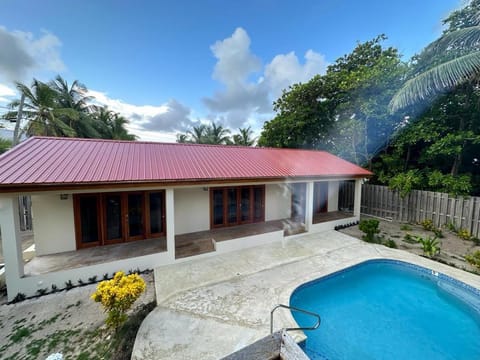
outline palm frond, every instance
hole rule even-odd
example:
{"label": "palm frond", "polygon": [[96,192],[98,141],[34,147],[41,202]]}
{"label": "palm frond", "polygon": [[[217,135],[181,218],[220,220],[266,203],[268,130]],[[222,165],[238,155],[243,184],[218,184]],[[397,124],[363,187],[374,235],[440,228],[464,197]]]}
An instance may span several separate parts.
{"label": "palm frond", "polygon": [[424,100],[439,92],[447,90],[470,80],[480,73],[480,51],[475,51],[468,54],[443,63],[430,69],[407,81],[399,91],[393,97],[389,105],[392,112],[406,107],[418,101]]}
{"label": "palm frond", "polygon": [[465,28],[459,29],[449,33],[445,34],[441,37],[426,47],[423,53],[432,53],[433,55],[437,55],[449,50],[453,48],[474,49],[479,47],[480,41],[480,26],[473,26]]}

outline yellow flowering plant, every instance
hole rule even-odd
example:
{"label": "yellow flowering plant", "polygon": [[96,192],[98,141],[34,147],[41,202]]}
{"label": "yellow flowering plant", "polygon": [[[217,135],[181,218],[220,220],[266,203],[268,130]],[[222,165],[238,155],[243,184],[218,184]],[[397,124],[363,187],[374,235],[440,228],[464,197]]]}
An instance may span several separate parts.
{"label": "yellow flowering plant", "polygon": [[107,326],[116,330],[128,319],[126,312],[130,309],[133,304],[139,297],[145,289],[146,287],[145,281],[137,274],[131,274],[126,276],[124,272],[120,271],[114,275],[113,279],[102,281],[98,284],[96,291],[90,297],[96,302],[100,302],[108,314],[106,321]]}

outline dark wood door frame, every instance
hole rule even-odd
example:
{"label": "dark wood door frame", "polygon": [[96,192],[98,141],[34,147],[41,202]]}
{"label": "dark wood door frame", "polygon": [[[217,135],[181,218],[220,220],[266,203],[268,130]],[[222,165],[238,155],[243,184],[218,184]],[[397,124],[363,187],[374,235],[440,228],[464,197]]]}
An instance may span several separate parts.
{"label": "dark wood door frame", "polygon": [[[165,190],[157,190],[153,191],[131,192],[107,193],[73,194],[74,206],[74,216],[76,245],[77,249],[92,247],[145,239],[164,236],[166,232],[165,195]],[[89,197],[96,197],[97,209],[97,213],[98,241],[89,243],[82,243],[81,212],[80,205],[82,197]],[[111,194],[117,194],[121,196],[121,218],[122,238],[107,240],[106,217],[106,197]],[[142,194],[142,202],[141,206],[142,212],[142,234],[135,236],[129,236],[128,211],[128,194]],[[149,194],[157,192],[162,193],[162,233],[151,233],[149,215],[150,217]]]}

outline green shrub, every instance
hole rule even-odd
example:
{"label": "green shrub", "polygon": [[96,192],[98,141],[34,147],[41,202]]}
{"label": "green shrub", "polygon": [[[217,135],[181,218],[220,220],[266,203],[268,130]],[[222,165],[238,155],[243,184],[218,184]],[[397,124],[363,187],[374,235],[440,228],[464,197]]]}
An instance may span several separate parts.
{"label": "green shrub", "polygon": [[400,230],[405,231],[411,231],[412,229],[412,227],[410,225],[406,224],[402,224],[400,228]]}
{"label": "green shrub", "polygon": [[370,243],[376,242],[376,236],[374,236],[380,232],[379,228],[379,220],[374,219],[370,219],[368,220],[362,220],[359,225],[359,229],[366,234],[362,236],[363,241],[372,242]]}
{"label": "green shrub", "polygon": [[394,240],[390,239],[389,239],[385,241],[384,240],[383,245],[384,245],[390,248],[395,248],[396,250],[397,246]]}
{"label": "green shrub", "polygon": [[433,231],[435,228],[432,220],[430,219],[426,219],[421,222],[420,223],[420,224],[424,229],[425,230],[429,231]]}
{"label": "green shrub", "polygon": [[469,231],[466,229],[461,229],[457,231],[457,236],[464,240],[469,240],[471,239],[471,235]]}
{"label": "green shrub", "polygon": [[121,270],[115,274],[113,279],[101,281],[98,285],[96,291],[91,295],[91,299],[102,304],[107,314],[106,324],[110,328],[117,330],[127,319],[127,312],[144,291],[146,287],[145,281],[137,274],[126,275]]}
{"label": "green shrub", "polygon": [[414,244],[418,242],[411,234],[407,233],[404,237],[404,241],[411,244]]}
{"label": "green shrub", "polygon": [[435,228],[432,230],[436,237],[439,238],[443,238],[444,236],[442,230],[439,228]]}
{"label": "green shrub", "polygon": [[445,224],[445,226],[448,230],[452,232],[457,233],[457,229],[454,223],[452,222],[448,222],[450,223]]}
{"label": "green shrub", "polygon": [[435,256],[440,253],[440,245],[436,237],[432,238],[431,237],[423,238],[419,236],[416,237],[417,241],[417,242],[421,244],[424,255],[431,258]]}
{"label": "green shrub", "polygon": [[465,257],[466,261],[477,268],[477,270],[480,270],[480,250],[478,250],[471,254],[467,254]]}

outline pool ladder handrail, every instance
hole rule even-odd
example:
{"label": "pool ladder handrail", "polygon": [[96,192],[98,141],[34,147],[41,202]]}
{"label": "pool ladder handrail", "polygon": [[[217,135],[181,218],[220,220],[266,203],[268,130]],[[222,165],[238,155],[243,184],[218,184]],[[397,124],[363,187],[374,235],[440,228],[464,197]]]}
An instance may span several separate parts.
{"label": "pool ladder handrail", "polygon": [[270,333],[273,334],[273,316],[275,311],[279,308],[283,308],[302,313],[315,317],[317,321],[313,326],[309,327],[284,328],[285,331],[302,330],[315,330],[320,326],[321,322],[321,318],[319,314],[295,307],[282,304],[278,304],[271,310],[270,317]]}

